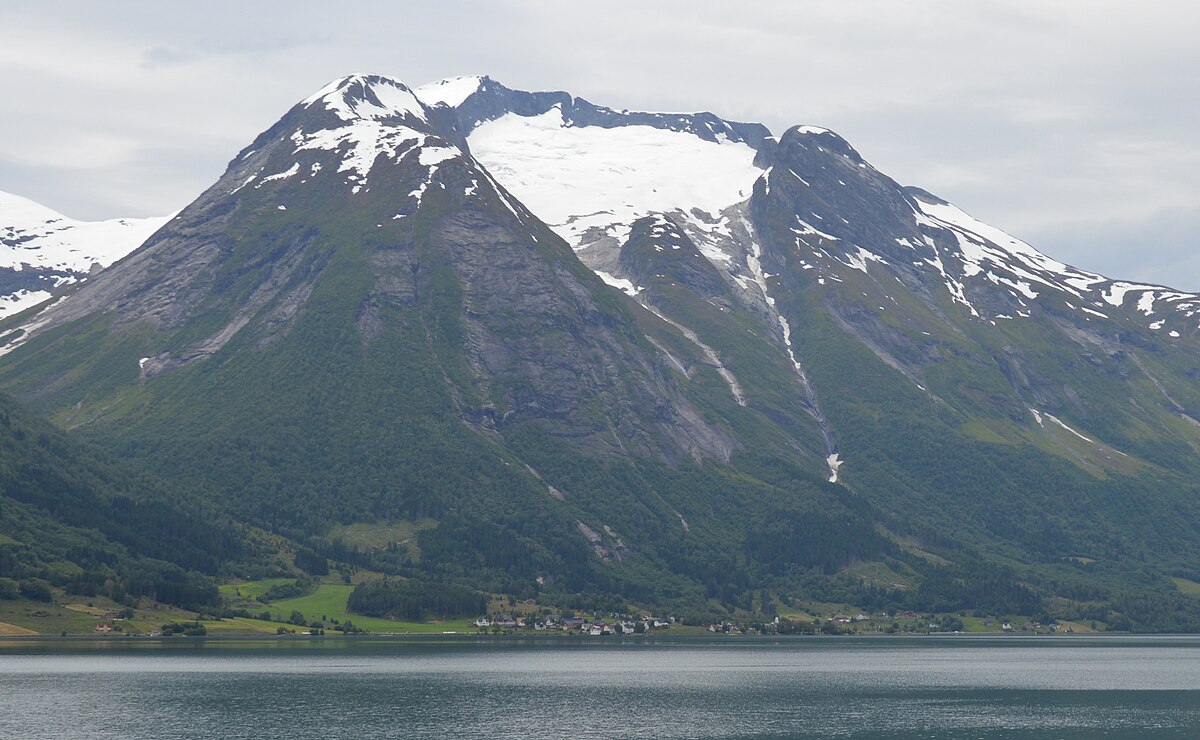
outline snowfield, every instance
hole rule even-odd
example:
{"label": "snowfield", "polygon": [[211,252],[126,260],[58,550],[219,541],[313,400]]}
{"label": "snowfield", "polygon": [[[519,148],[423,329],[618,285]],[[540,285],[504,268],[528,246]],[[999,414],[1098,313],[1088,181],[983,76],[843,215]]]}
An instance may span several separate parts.
{"label": "snowfield", "polygon": [[623,234],[635,219],[648,215],[696,208],[712,215],[747,198],[762,170],[753,165],[755,151],[746,144],[726,140],[715,144],[691,134],[635,125],[612,128],[570,126],[564,122],[561,110],[557,107],[539,116],[525,117],[511,113],[479,125],[468,137],[468,146],[473,154],[505,187],[573,246],[579,248],[588,229],[600,228]]}

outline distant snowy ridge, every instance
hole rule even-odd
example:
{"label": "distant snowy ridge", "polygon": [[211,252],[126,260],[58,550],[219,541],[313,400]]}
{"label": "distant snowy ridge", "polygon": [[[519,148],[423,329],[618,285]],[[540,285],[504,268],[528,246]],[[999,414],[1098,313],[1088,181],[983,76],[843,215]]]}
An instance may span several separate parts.
{"label": "distant snowy ridge", "polygon": [[94,266],[106,267],[138,247],[165,223],[171,216],[134,219],[122,218],[91,222],[71,219],[29,199],[0,191],[0,318],[18,312],[49,298],[53,289],[85,278]]}
{"label": "distant snowy ridge", "polygon": [[[958,238],[964,277],[980,275],[1023,299],[1032,300],[1045,288],[1068,294],[1081,305],[1073,306],[1092,316],[1106,316],[1107,310],[1133,306],[1144,317],[1170,312],[1188,318],[1200,312],[1200,296],[1157,285],[1114,280],[1101,275],[1080,270],[1048,257],[1024,242],[976,219],[951,204],[922,197],[919,193],[915,197],[921,215],[928,218],[930,225],[951,231]],[[1158,331],[1165,323],[1161,320],[1148,325]]]}

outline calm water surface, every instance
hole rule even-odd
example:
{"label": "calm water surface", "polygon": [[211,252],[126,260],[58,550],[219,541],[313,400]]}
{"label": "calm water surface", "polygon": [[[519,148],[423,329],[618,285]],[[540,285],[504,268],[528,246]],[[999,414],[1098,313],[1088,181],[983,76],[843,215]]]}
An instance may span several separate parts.
{"label": "calm water surface", "polygon": [[1200,737],[1200,638],[1073,638],[615,640],[601,639],[248,641],[0,642],[0,738],[89,738],[634,737],[695,738],[782,737],[1041,738]]}

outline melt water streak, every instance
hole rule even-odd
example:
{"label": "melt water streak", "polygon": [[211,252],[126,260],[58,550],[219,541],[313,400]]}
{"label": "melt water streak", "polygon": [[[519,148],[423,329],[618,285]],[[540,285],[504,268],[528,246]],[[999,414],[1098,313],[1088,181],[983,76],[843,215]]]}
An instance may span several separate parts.
{"label": "melt water streak", "polygon": [[104,643],[0,642],[0,736],[29,738],[204,737],[307,738],[413,737],[664,737],[668,738],[817,737],[1008,738],[1196,737],[1200,730],[1200,638],[975,638],[915,639],[715,639],[709,640],[527,639],[252,641],[237,643],[182,639],[162,643],[134,640]]}

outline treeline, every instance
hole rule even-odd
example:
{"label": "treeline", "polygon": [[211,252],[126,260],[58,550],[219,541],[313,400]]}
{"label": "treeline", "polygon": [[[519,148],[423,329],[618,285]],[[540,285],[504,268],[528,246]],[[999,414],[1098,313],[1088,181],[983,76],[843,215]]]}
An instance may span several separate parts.
{"label": "treeline", "polygon": [[972,567],[944,567],[932,569],[915,592],[902,601],[903,606],[912,610],[928,612],[950,612],[968,610],[989,614],[1037,614],[1043,609],[1043,599],[1037,591],[1017,580],[1012,574],[992,566],[979,565]]}
{"label": "treeline", "polygon": [[471,616],[486,613],[487,599],[485,595],[472,589],[448,584],[426,583],[410,580],[385,579],[359,583],[348,598],[348,611],[369,616],[412,621]]}
{"label": "treeline", "polygon": [[744,546],[746,554],[773,574],[781,574],[798,567],[802,569],[817,568],[829,575],[856,561],[875,558],[881,554],[895,549],[893,545],[874,530],[870,523],[849,512],[839,516],[829,516],[816,513],[774,512],[753,526]]}

